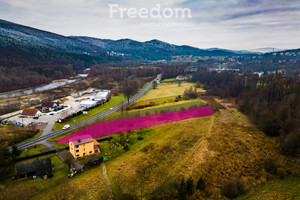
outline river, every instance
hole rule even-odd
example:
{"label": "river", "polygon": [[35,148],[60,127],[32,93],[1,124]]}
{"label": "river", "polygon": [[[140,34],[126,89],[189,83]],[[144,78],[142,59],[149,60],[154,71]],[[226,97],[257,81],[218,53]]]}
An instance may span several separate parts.
{"label": "river", "polygon": [[54,82],[46,85],[34,87],[34,88],[27,89],[15,91],[16,92],[11,92],[0,94],[0,99],[12,98],[20,96],[27,95],[35,93],[40,92],[57,88],[64,85],[72,83],[76,81],[80,80],[80,78],[75,78],[77,79],[71,79]]}

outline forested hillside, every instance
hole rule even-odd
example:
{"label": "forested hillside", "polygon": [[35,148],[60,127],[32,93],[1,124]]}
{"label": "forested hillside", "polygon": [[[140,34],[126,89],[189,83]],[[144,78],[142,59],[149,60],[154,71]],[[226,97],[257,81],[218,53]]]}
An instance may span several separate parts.
{"label": "forested hillside", "polygon": [[194,73],[192,80],[194,81],[198,81],[204,84],[209,94],[225,97],[236,97],[240,110],[249,116],[250,120],[256,124],[260,129],[270,136],[276,136],[280,137],[282,149],[283,153],[292,156],[300,156],[300,77],[290,77],[279,74],[271,74],[260,78],[256,75],[249,74],[239,75],[231,71],[227,71],[219,73],[205,69],[201,69]]}

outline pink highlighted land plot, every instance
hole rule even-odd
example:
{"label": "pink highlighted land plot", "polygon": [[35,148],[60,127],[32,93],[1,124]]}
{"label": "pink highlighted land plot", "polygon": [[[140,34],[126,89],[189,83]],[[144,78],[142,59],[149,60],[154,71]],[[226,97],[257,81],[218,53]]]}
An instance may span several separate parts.
{"label": "pink highlighted land plot", "polygon": [[94,138],[109,135],[132,130],[144,128],[164,124],[184,120],[194,118],[206,116],[216,114],[210,107],[206,106],[206,107],[195,108],[186,110],[176,111],[165,113],[145,116],[112,121],[100,123],[95,124],[58,140],[57,141],[59,144],[68,143],[69,139],[77,137],[81,139],[86,139],[85,136]]}

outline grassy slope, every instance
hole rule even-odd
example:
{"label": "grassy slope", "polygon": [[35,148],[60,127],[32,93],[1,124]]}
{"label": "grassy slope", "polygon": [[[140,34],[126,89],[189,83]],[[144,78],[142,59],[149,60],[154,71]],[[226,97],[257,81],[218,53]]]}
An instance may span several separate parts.
{"label": "grassy slope", "polygon": [[[100,166],[95,168],[87,170],[87,171],[72,178],[65,178],[65,179],[61,181],[61,183],[42,192],[32,198],[32,199],[36,200],[49,199],[50,196],[54,199],[53,197],[56,195],[59,196],[55,199],[63,199],[58,195],[63,195],[65,198],[66,196],[72,199],[99,199],[99,196],[105,195],[106,188],[103,182],[102,167],[103,166]],[[69,193],[66,191],[70,191],[71,189],[71,194],[67,194]]]}
{"label": "grassy slope", "polygon": [[[108,170],[111,180],[116,180],[124,192],[138,194],[140,191],[141,180],[145,180],[145,187],[143,189],[147,196],[159,188],[165,190],[174,180],[178,183],[181,177],[186,177],[192,176],[195,181],[201,176],[206,180],[207,186],[206,193],[210,195],[214,198],[221,198],[220,188],[223,182],[232,177],[241,176],[250,186],[254,186],[266,182],[269,176],[263,168],[262,161],[266,158],[270,157],[277,160],[278,164],[285,168],[287,159],[279,153],[278,140],[266,136],[249,122],[246,117],[235,109],[227,107],[227,109],[220,111],[217,115],[213,116],[187,120],[158,126],[149,128],[149,138],[140,145],[133,148],[127,153],[109,162],[108,166]],[[199,196],[204,195],[197,192]]]}
{"label": "grassy slope", "polygon": [[268,182],[250,190],[249,192],[242,196],[236,199],[244,200],[248,199],[252,200],[259,199],[269,199],[280,200],[278,199],[287,200],[299,200],[300,198],[300,178],[294,177],[286,177],[283,179],[277,179],[269,181]]}
{"label": "grassy slope", "polygon": [[22,151],[19,157],[25,157],[33,155],[40,153],[41,153],[40,150],[46,148],[45,146],[40,144],[37,144],[33,146],[27,148],[28,151],[26,153],[24,149],[22,149]]}
{"label": "grassy slope", "polygon": [[[139,194],[141,187],[141,180],[145,180],[144,194],[148,195],[158,188],[165,187],[174,181],[178,182],[181,177],[187,177],[192,176],[196,181],[201,175],[206,181],[208,194],[215,198],[221,198],[220,188],[223,182],[232,177],[241,176],[251,186],[255,186],[266,182],[270,175],[265,172],[262,165],[262,161],[269,157],[276,159],[279,165],[285,167],[287,159],[280,154],[278,141],[274,138],[270,138],[266,136],[249,122],[246,116],[239,112],[230,103],[218,101],[227,108],[217,113],[217,115],[208,117],[187,120],[153,127],[146,129],[147,136],[143,141],[132,146],[130,151],[110,161],[107,166],[109,176],[112,182],[116,185],[121,185],[123,192]],[[155,98],[155,95],[152,89],[143,99],[148,99]],[[167,89],[165,88],[165,95],[168,95]],[[258,196],[262,191],[258,189]],[[280,195],[286,196],[279,191]],[[197,192],[197,195],[204,195]],[[288,170],[294,170],[286,168]]]}

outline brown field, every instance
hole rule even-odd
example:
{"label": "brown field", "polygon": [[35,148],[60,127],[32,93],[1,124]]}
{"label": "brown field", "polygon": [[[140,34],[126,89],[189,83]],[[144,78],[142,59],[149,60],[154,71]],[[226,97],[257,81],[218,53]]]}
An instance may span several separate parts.
{"label": "brown field", "polygon": [[[263,161],[267,158],[272,158],[276,160],[280,166],[284,167],[287,159],[279,153],[278,140],[266,136],[249,122],[246,117],[231,106],[225,105],[228,109],[222,109],[214,116],[192,119],[174,123],[167,124],[149,128],[150,137],[141,145],[123,155],[108,163],[108,170],[111,180],[116,180],[121,186],[125,193],[133,193],[138,194],[143,190],[147,198],[159,189],[164,190],[174,183],[179,183],[182,177],[187,178],[191,176],[196,182],[201,176],[206,180],[207,188],[205,193],[195,193],[199,196],[208,195],[214,198],[221,198],[221,193],[220,188],[225,181],[233,177],[242,177],[245,182],[250,186],[254,186],[266,182],[269,176],[263,168]],[[142,179],[146,183],[140,183]]]}

